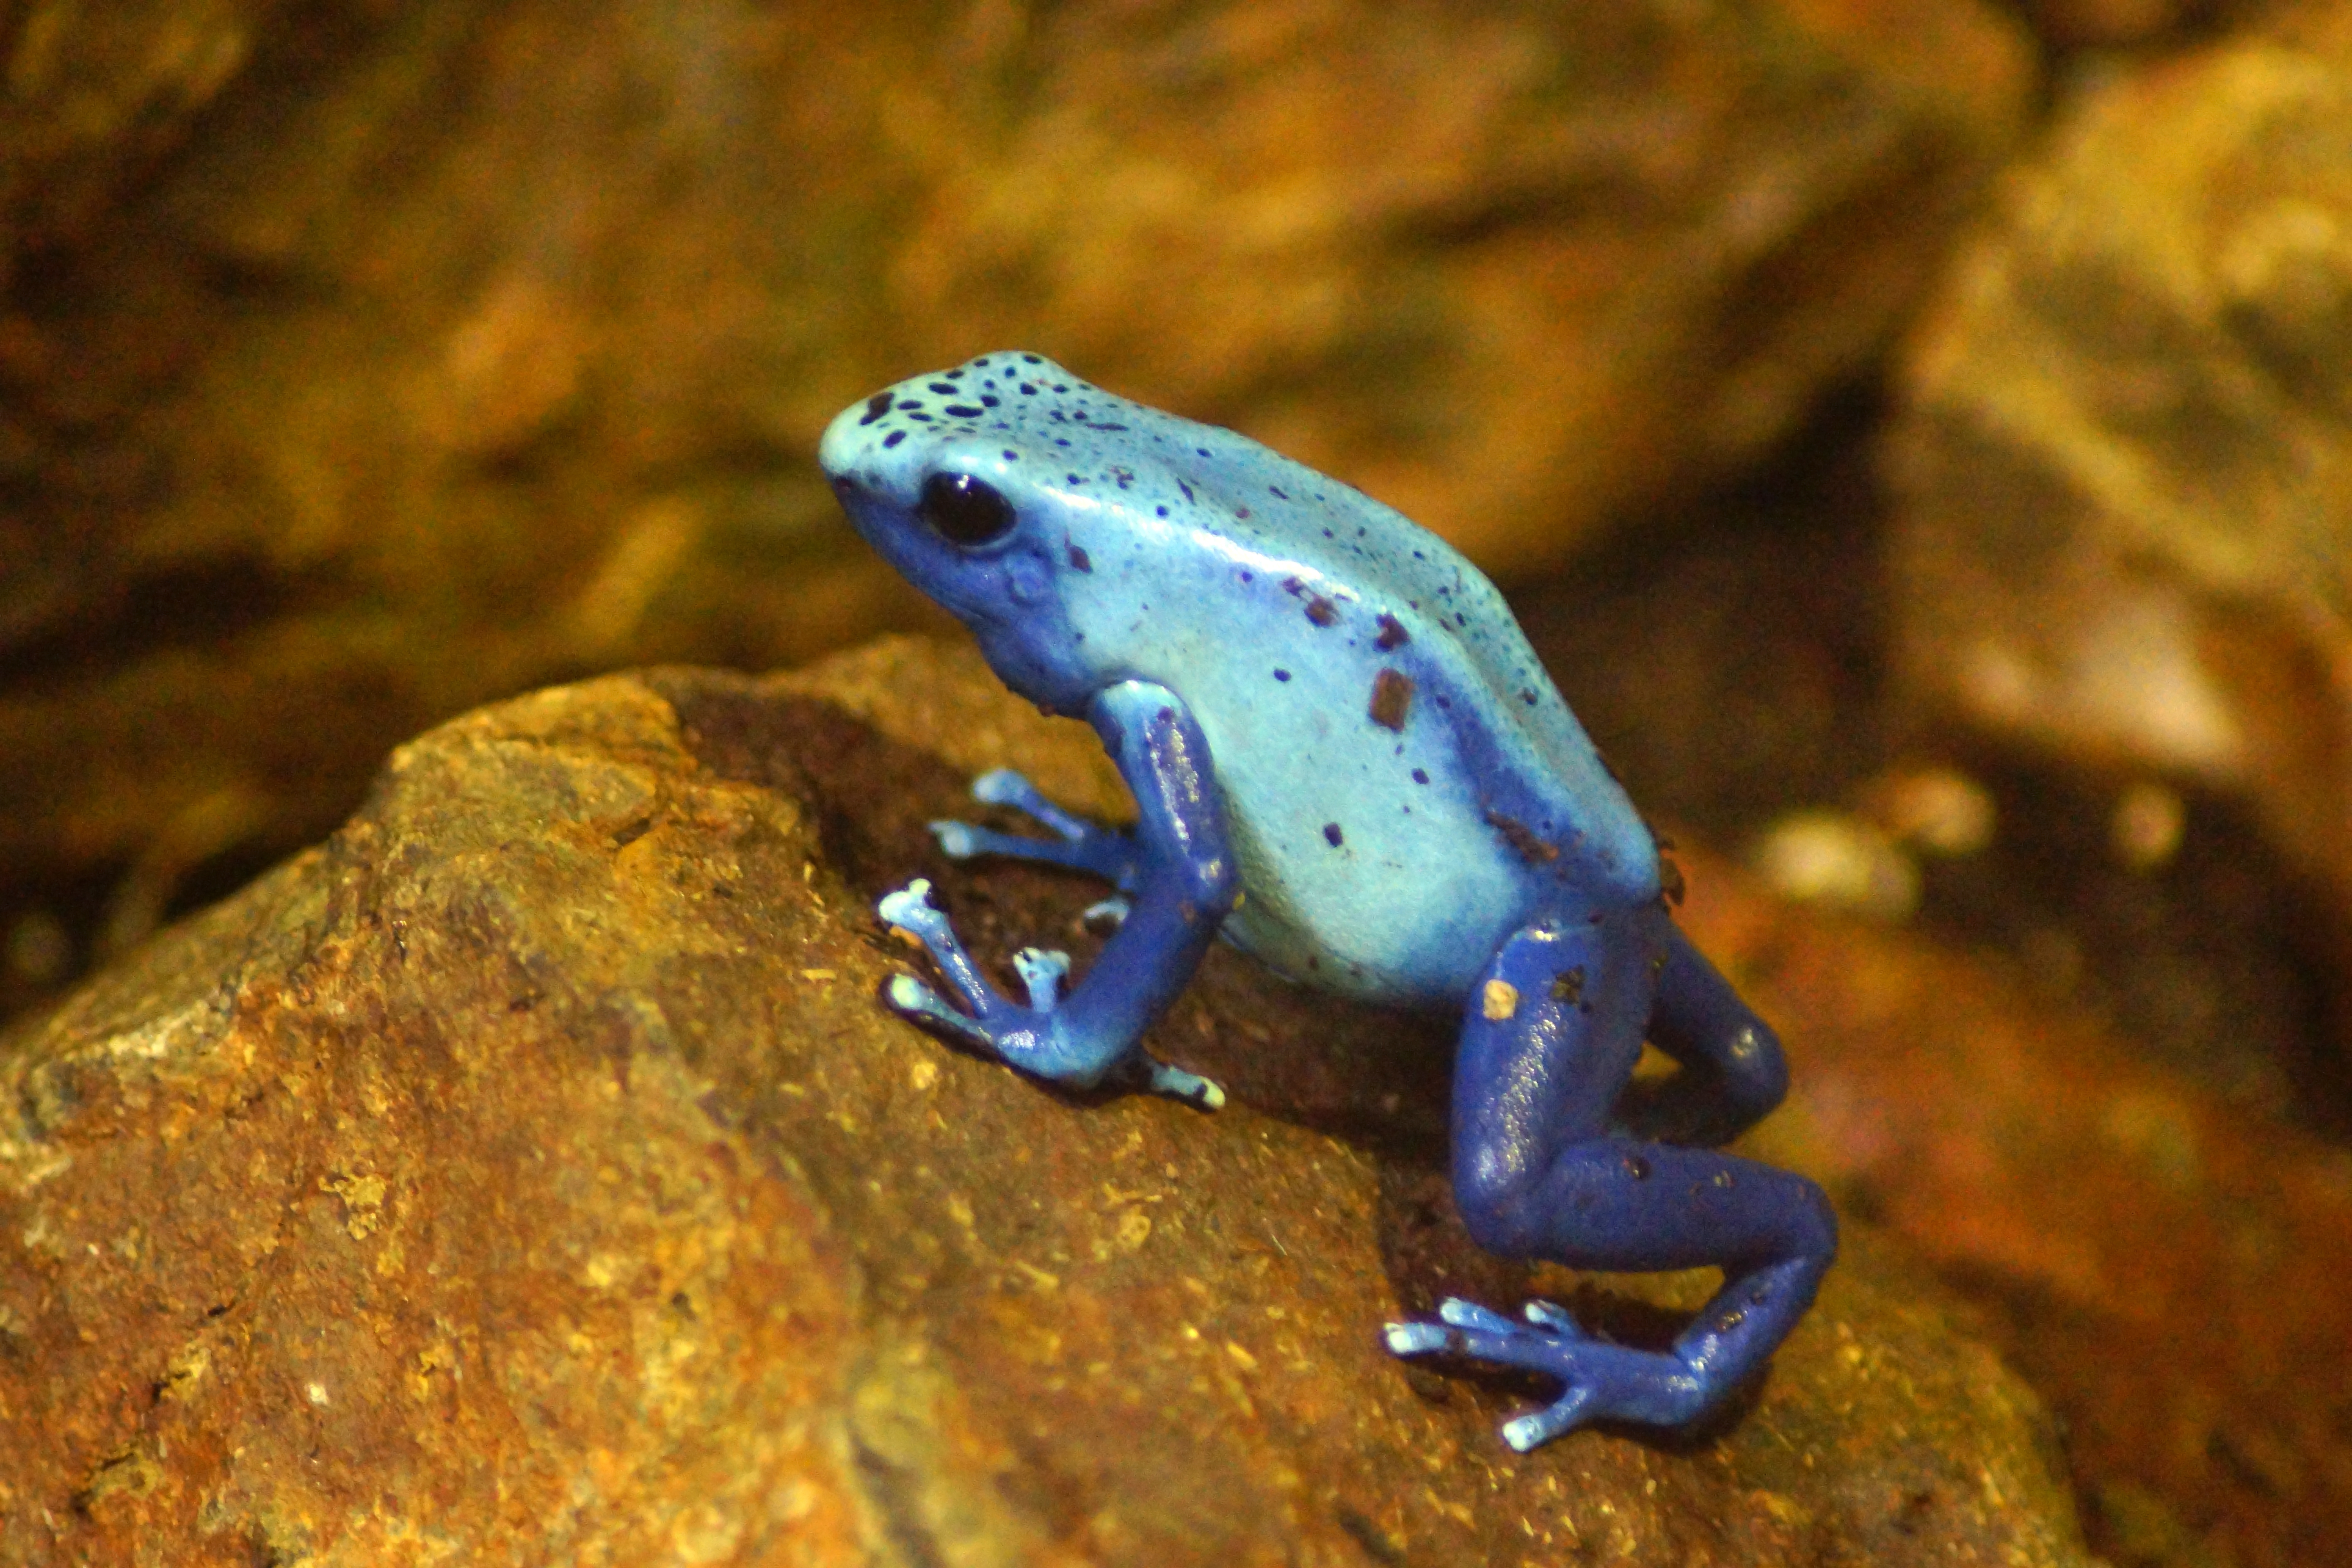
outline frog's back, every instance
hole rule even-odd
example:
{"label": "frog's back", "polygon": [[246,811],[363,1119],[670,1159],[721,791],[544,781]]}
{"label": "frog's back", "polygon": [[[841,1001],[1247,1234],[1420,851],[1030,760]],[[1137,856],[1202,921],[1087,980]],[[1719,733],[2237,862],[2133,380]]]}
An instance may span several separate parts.
{"label": "frog's back", "polygon": [[[1351,726],[1370,725],[1383,668],[1409,677],[1414,725],[1444,725],[1447,770],[1458,773],[1465,795],[1451,825],[1500,845],[1529,885],[1566,880],[1593,902],[1636,902],[1656,896],[1655,852],[1650,836],[1540,665],[1497,590],[1452,547],[1381,502],[1240,435],[1137,405],[1090,385],[1038,355],[1000,353],[906,384],[876,400],[877,430],[896,426],[930,444],[972,438],[1007,480],[1047,484],[1084,565],[1076,617],[1108,679],[1137,676],[1167,684],[1197,708],[1213,738],[1224,727],[1248,739],[1217,763],[1265,778],[1287,736],[1296,753],[1303,726],[1276,727],[1268,702],[1333,691],[1349,692]],[[1298,682],[1278,690],[1264,682],[1276,667]],[[1514,901],[1543,902],[1540,887]],[[1389,738],[1375,729],[1359,751]]]}

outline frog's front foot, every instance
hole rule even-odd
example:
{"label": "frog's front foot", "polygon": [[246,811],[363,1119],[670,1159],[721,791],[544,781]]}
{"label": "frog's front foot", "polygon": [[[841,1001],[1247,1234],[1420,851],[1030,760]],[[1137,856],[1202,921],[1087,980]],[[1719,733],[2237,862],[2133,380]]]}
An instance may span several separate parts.
{"label": "frog's front foot", "polygon": [[1092,1087],[1115,1069],[1137,1070],[1148,1088],[1211,1110],[1222,1107],[1225,1096],[1217,1083],[1160,1062],[1121,1042],[1089,1039],[1062,1007],[1061,985],[1071,962],[1065,952],[1034,948],[1023,949],[1013,961],[1030,999],[1025,1006],[998,994],[955,934],[946,916],[929,903],[929,882],[919,879],[879,900],[877,910],[888,924],[914,934],[931,954],[960,1008],[909,974],[894,976],[886,992],[891,1006],[908,1016],[929,1024],[1032,1075],[1081,1088]]}
{"label": "frog's front foot", "polygon": [[[1138,850],[1132,835],[1067,813],[1046,799],[1023,773],[1000,768],[981,775],[972,782],[971,795],[982,803],[1015,809],[1049,830],[1055,837],[1043,839],[1008,834],[954,820],[937,820],[929,825],[942,851],[957,861],[992,855],[1052,864],[1088,872],[1112,883],[1123,895],[1134,892],[1139,874]],[[1128,913],[1124,897],[1104,901],[1087,911],[1089,920],[1105,913],[1116,922]]]}
{"label": "frog's front foot", "polygon": [[1528,1321],[1521,1324],[1465,1300],[1450,1298],[1440,1304],[1438,1323],[1421,1321],[1390,1323],[1383,1331],[1388,1349],[1401,1356],[1449,1353],[1524,1368],[1558,1379],[1565,1387],[1552,1405],[1517,1416],[1503,1425],[1500,1435],[1512,1448],[1524,1453],[1581,1425],[1609,1418],[1654,1425],[1679,1425],[1694,1416],[1706,1402],[1703,1378],[1682,1356],[1618,1346],[1588,1335],[1564,1310],[1546,1301],[1529,1301],[1524,1309]]}

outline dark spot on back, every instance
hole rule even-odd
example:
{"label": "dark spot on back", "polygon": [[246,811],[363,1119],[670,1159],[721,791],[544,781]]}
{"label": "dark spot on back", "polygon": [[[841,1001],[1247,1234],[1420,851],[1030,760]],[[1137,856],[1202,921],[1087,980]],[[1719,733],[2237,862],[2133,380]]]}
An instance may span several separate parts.
{"label": "dark spot on back", "polygon": [[1558,858],[1559,853],[1557,847],[1542,839],[1523,823],[1504,814],[1490,810],[1486,813],[1486,819],[1523,859],[1531,864],[1548,863]]}
{"label": "dark spot on back", "polygon": [[1383,613],[1378,616],[1379,634],[1374,646],[1379,651],[1386,652],[1410,642],[1409,633],[1391,614]]}
{"label": "dark spot on back", "polygon": [[1339,617],[1337,609],[1330,600],[1319,595],[1315,595],[1308,597],[1305,612],[1307,619],[1318,627],[1328,627],[1335,624]]}
{"label": "dark spot on back", "polygon": [[1378,672],[1374,679],[1369,709],[1369,717],[1376,724],[1394,731],[1402,731],[1405,725],[1414,689],[1413,679],[1394,669],[1384,668]]}
{"label": "dark spot on back", "polygon": [[1324,824],[1322,833],[1327,842],[1335,848],[1343,846],[1343,835],[1340,826],[1335,822]]}
{"label": "dark spot on back", "polygon": [[1081,573],[1091,573],[1091,564],[1089,556],[1084,549],[1072,542],[1066,545],[1068,563],[1073,569]]}

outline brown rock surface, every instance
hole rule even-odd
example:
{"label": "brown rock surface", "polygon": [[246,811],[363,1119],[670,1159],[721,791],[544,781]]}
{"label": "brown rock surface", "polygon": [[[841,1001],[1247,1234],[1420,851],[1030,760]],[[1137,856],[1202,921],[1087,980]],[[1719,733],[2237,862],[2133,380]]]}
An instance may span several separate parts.
{"label": "brown rock surface", "polygon": [[2249,37],[2114,79],[2068,106],[2050,150],[2014,181],[1998,220],[1962,256],[1910,354],[1891,467],[1901,517],[1895,574],[1902,658],[1914,689],[1979,723],[2116,769],[2166,773],[2250,799],[2283,855],[2352,907],[2352,8],[2337,3],[2268,36]]}
{"label": "brown rock surface", "polygon": [[1803,1118],[1766,1124],[1769,1154],[1823,1180],[1848,1211],[1867,1214],[1906,1240],[1986,1309],[1994,1338],[2066,1422],[2069,1459],[2093,1511],[2094,1544],[2119,1563],[2333,1563],[2352,1531],[2352,1152],[2227,1102],[2217,1091],[2149,1064],[2142,1049],[2077,1011],[2050,1006],[2015,974],[1906,935],[1801,913],[1761,897],[1737,870],[1686,853],[1691,892],[1683,921],[1789,1036]]}
{"label": "brown rock surface", "polygon": [[[874,991],[905,960],[866,912],[876,889],[919,868],[939,875],[983,952],[1066,928],[1094,889],[1026,868],[956,874],[921,858],[921,820],[956,804],[970,769],[1017,758],[1076,805],[1118,805],[1091,736],[1038,720],[963,656],[899,643],[792,679],[667,671],[542,693],[466,717],[401,750],[354,821],[227,903],[173,930],[0,1047],[0,1555],[13,1562],[1209,1563],[2082,1563],[2034,1402],[1866,1226],[1758,1394],[1714,1435],[1663,1445],[1598,1432],[1517,1458],[1491,1428],[1529,1389],[1424,1375],[1379,1350],[1380,1319],[1453,1288],[1508,1300],[1529,1283],[1462,1238],[1438,1176],[1445,1026],[1332,1007],[1220,951],[1162,1029],[1159,1047],[1224,1078],[1234,1103],[1214,1117],[1143,1097],[1072,1103],[888,1017]],[[1636,1296],[1545,1269],[1537,1279],[1641,1337],[1702,1280],[1654,1280]]]}
{"label": "brown rock surface", "polygon": [[1437,4],[920,5],[876,8],[562,0],[278,6],[152,0],[131,5],[32,5],[3,31],[26,153],[13,164],[26,235],[0,326],[0,885],[100,904],[73,932],[137,933],[208,863],[216,887],[333,825],[393,741],[490,696],[620,662],[688,658],[768,666],[920,612],[839,526],[809,454],[830,412],[909,369],[1014,342],[1050,350],[1118,389],[1247,428],[1381,492],[1496,563],[1535,563],[1576,547],[1608,515],[1753,455],[1885,341],[1963,204],[2021,124],[2030,64],[2019,31],[1978,0],[1593,1],[1478,17]]}

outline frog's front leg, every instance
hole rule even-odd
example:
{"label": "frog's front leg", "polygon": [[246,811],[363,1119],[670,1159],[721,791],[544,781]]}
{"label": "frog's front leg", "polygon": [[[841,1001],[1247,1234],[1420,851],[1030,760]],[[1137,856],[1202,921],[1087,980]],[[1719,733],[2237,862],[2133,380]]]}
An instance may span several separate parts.
{"label": "frog's front leg", "polygon": [[1470,1004],[1457,1060],[1453,1134],[1454,1194],[1473,1237],[1491,1251],[1602,1270],[1652,1271],[1720,1265],[1724,1284],[1667,1352],[1646,1352],[1586,1336],[1560,1309],[1533,1302],[1524,1325],[1459,1300],[1444,1303],[1440,1321],[1390,1324],[1387,1343],[1400,1355],[1448,1352],[1543,1372],[1565,1385],[1555,1404],[1507,1423],[1504,1438],[1522,1451],[1595,1419],[1681,1426],[1706,1413],[1753,1374],[1803,1313],[1835,1251],[1835,1220],[1819,1189],[1801,1177],[1710,1151],[1641,1142],[1612,1130],[1612,1105],[1636,1058],[1651,1008],[1652,958],[1663,938],[1639,924],[1656,911],[1536,923],[1513,935],[1489,965]]}
{"label": "frog's front leg", "polygon": [[1084,1087],[1132,1062],[1144,1070],[1150,1088],[1213,1109],[1223,1102],[1223,1090],[1204,1079],[1142,1057],[1139,1037],[1187,983],[1236,897],[1238,879],[1204,737],[1180,697],[1163,687],[1128,680],[1098,693],[1088,714],[1138,801],[1139,819],[1132,838],[1132,908],[1085,980],[1065,997],[1058,991],[1068,960],[1059,953],[1026,949],[1015,961],[1030,995],[1027,1006],[999,996],[958,940],[943,915],[928,905],[928,884],[918,881],[881,900],[882,918],[922,940],[962,1007],[952,1006],[909,975],[894,979],[887,994],[893,1005],[1042,1078]]}

